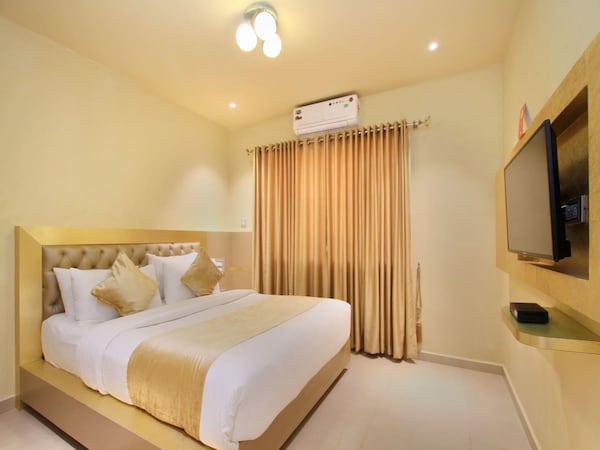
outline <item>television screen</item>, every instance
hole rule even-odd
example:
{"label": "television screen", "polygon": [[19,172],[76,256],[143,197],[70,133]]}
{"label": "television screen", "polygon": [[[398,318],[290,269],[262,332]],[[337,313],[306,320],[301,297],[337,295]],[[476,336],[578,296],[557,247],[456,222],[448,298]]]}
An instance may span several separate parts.
{"label": "television screen", "polygon": [[561,215],[556,139],[549,120],[545,120],[504,169],[508,250],[529,257],[535,257],[557,261],[570,255],[570,246],[565,236],[564,222]]}

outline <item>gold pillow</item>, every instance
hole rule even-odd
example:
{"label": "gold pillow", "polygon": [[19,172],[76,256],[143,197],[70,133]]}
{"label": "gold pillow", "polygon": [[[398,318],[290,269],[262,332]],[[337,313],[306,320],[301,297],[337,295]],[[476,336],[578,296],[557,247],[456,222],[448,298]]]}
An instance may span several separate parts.
{"label": "gold pillow", "polygon": [[206,253],[201,248],[197,256],[188,269],[181,278],[181,282],[194,292],[195,296],[200,296],[207,295],[212,293],[216,285],[223,276],[221,272]]}
{"label": "gold pillow", "polygon": [[111,269],[111,274],[107,279],[95,286],[91,292],[98,300],[111,306],[117,310],[121,316],[138,312],[146,309],[153,297],[158,287],[158,282],[144,274],[140,270],[130,259],[125,253],[120,252]]}

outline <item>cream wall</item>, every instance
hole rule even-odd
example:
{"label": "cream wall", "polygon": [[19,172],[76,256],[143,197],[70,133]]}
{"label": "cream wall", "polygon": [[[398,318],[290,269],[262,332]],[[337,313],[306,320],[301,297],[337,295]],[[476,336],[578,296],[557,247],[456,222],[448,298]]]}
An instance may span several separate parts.
{"label": "cream wall", "polygon": [[504,87],[504,130],[505,152],[510,151],[516,143],[519,112],[523,103],[527,103],[531,117],[535,116],[600,29],[600,2],[596,0],[577,0],[573,2],[567,2],[563,0],[524,0],[515,22],[511,40],[505,59],[503,79]]}
{"label": "cream wall", "polygon": [[[518,343],[507,330],[503,330],[502,343],[502,360],[541,448],[545,450],[580,450],[597,448],[600,439],[600,356],[541,350]],[[516,142],[518,116],[521,105],[526,102],[532,117],[534,117],[596,34],[600,31],[600,3],[596,0],[579,0],[572,2],[557,0],[526,0],[523,4],[516,21],[504,66],[504,152],[510,151]],[[515,279],[505,275],[508,281],[508,297],[503,301],[535,301],[545,305],[554,304],[554,299]]]}
{"label": "cream wall", "polygon": [[[502,139],[502,71],[500,65],[370,96],[361,96],[360,119],[363,126],[405,118],[412,120],[431,115],[431,126],[410,132],[412,183],[412,210],[413,263],[421,262],[422,277],[424,337],[423,350],[436,353],[499,362],[502,327],[497,313],[504,298],[502,280],[495,266],[495,173],[503,158]],[[231,134],[232,202],[234,206],[231,227],[238,226],[240,217],[252,217],[252,163],[245,153],[246,148],[292,138],[291,114]]]}
{"label": "cream wall", "polygon": [[246,220],[246,230],[252,230],[253,212],[253,167],[252,156],[247,154],[246,149],[251,149],[257,146],[291,139],[295,137],[293,133],[291,115],[285,115],[265,121],[253,126],[231,131],[229,137],[230,202],[229,229],[242,231],[241,221]]}
{"label": "cream wall", "polygon": [[223,230],[227,223],[228,173],[227,160],[228,138],[226,130],[145,91],[136,84],[85,58],[38,35],[0,18],[0,180],[0,401],[14,393],[14,225],[84,226],[135,228],[157,228]]}

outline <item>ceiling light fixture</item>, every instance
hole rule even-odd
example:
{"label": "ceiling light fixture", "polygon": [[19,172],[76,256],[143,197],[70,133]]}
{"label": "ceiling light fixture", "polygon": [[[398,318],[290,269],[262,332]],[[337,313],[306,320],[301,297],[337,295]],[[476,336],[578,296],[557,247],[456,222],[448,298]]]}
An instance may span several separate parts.
{"label": "ceiling light fixture", "polygon": [[438,42],[434,41],[432,41],[428,46],[428,50],[432,52],[438,49],[439,45]]}
{"label": "ceiling light fixture", "polygon": [[274,58],[280,54],[282,46],[281,40],[277,32],[277,13],[271,6],[265,3],[255,3],[246,9],[243,17],[245,21],[237,28],[236,35],[236,41],[241,50],[248,52],[253,50],[256,46],[259,39],[263,41],[263,52],[267,57]]}

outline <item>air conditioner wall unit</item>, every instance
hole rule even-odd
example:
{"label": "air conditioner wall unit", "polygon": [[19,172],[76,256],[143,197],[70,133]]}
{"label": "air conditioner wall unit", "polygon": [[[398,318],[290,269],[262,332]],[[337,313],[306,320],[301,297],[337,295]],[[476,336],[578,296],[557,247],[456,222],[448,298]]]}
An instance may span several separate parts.
{"label": "air conditioner wall unit", "polygon": [[295,134],[299,136],[309,134],[340,128],[354,126],[358,124],[358,117],[359,103],[357,94],[352,94],[315,103],[295,108],[293,116],[293,127]]}

